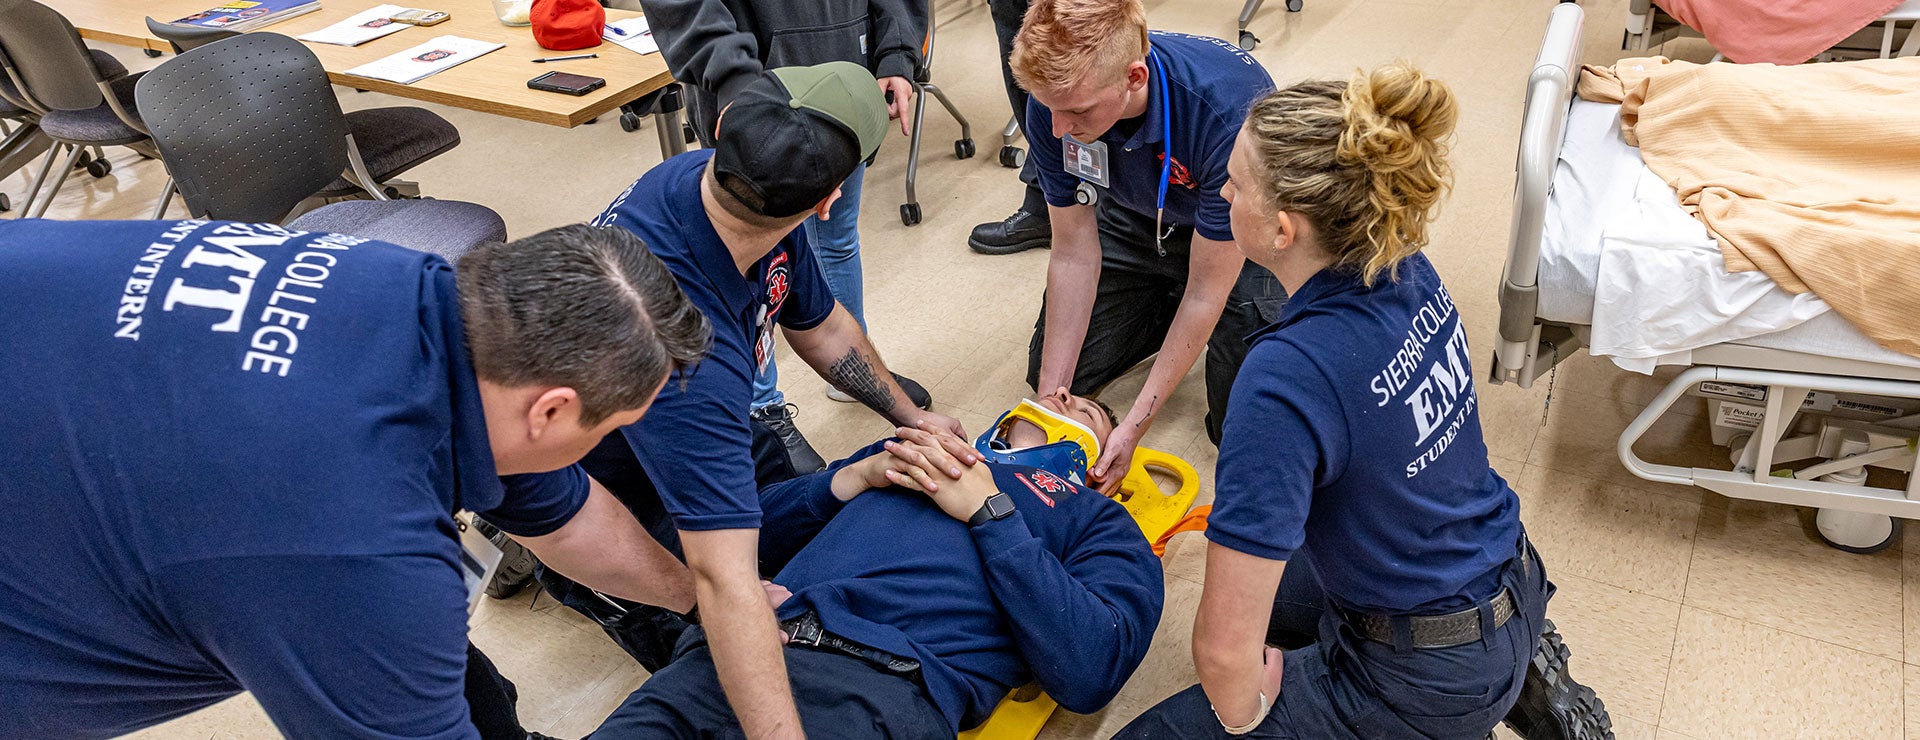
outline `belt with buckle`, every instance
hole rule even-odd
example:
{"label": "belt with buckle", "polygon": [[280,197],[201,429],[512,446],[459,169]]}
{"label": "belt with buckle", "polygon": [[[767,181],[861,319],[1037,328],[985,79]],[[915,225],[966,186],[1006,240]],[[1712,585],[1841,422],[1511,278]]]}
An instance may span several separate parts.
{"label": "belt with buckle", "polygon": [[801,615],[781,622],[781,629],[789,635],[789,645],[825,651],[842,653],[865,660],[916,683],[920,683],[921,663],[916,660],[898,657],[884,651],[844,638],[824,630],[816,612],[809,611]]}
{"label": "belt with buckle", "polygon": [[[1515,614],[1515,602],[1511,590],[1504,587],[1486,603],[1448,614],[1415,616],[1388,616],[1352,615],[1348,621],[1367,639],[1391,645],[1396,644],[1394,623],[1400,619],[1408,622],[1412,648],[1428,649],[1454,647],[1482,640],[1481,609],[1491,609],[1491,628],[1499,628]],[[1516,557],[1529,582],[1534,565],[1523,534]]]}

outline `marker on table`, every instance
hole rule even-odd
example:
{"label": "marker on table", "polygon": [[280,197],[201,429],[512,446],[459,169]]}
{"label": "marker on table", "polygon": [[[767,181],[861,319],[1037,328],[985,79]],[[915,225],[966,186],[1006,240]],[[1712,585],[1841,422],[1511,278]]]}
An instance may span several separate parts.
{"label": "marker on table", "polygon": [[541,63],[561,61],[597,58],[597,53],[589,53],[587,54],[542,58],[537,58],[531,61],[537,63]]}

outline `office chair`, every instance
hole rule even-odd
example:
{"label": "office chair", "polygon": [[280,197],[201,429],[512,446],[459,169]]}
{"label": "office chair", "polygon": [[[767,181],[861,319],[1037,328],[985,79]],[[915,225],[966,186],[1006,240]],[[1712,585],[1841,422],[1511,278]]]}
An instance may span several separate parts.
{"label": "office chair", "polygon": [[[6,136],[0,143],[0,179],[9,176],[23,168],[51,148],[53,141],[39,128],[39,115],[29,108],[17,88],[0,73],[0,132]],[[127,70],[116,58],[101,50],[88,50],[97,68],[103,76],[110,80],[127,75]],[[111,165],[103,158],[95,159],[90,152],[84,154],[78,163],[97,177],[109,173]],[[8,194],[0,193],[0,212],[10,211],[14,207]]]}
{"label": "office chair", "polygon": [[[419,107],[397,106],[346,112],[347,124],[374,180],[367,187],[377,183],[393,196],[418,197],[419,191],[414,183],[396,180],[402,173],[455,147],[460,143],[458,130],[449,122],[431,111]],[[171,44],[177,53],[184,53],[212,43],[239,35],[233,31],[162,22],[149,17],[145,19],[149,32]],[[334,199],[355,197],[363,191],[362,185],[341,177],[321,191],[322,196]]]}
{"label": "office chair", "polygon": [[135,92],[182,200],[194,217],[255,222],[279,222],[298,215],[288,226],[373,238],[451,257],[481,242],[505,240],[505,224],[494,211],[474,204],[435,200],[391,200],[378,186],[364,191],[375,200],[340,202],[301,213],[305,207],[322,201],[343,172],[351,172],[354,182],[375,183],[318,58],[300,42],[283,35],[256,31],[190,50],[146,73]]}
{"label": "office chair", "polygon": [[[1247,29],[1252,18],[1258,11],[1265,0],[1247,0],[1238,18],[1238,47],[1246,51],[1252,51],[1260,40]],[[1303,8],[1303,0],[1286,0],[1286,5],[1288,12],[1300,12]]]}
{"label": "office chair", "polygon": [[[124,146],[151,158],[159,156],[132,101],[133,88],[140,75],[126,75],[118,64],[103,67],[83,44],[73,26],[55,10],[31,0],[0,0],[0,64],[16,98],[8,101],[38,117],[38,129],[52,141],[53,153],[43,162],[23,210],[26,217],[40,217],[51,204],[73,168],[84,166],[97,177],[105,176],[112,166],[101,156],[93,157],[90,152],[105,146]],[[65,164],[47,189],[54,162],[65,152]],[[83,166],[83,157],[93,158]]]}
{"label": "office chair", "polygon": [[916,193],[917,169],[923,136],[923,126],[927,95],[931,94],[961,126],[961,138],[953,142],[956,158],[967,159],[975,155],[975,143],[971,136],[970,124],[938,86],[931,82],[931,67],[934,48],[936,23],[933,3],[929,0],[926,37],[923,43],[923,54],[914,73],[913,83],[916,89],[909,152],[905,178],[906,202],[899,207],[903,225],[912,226],[922,222],[922,212]]}

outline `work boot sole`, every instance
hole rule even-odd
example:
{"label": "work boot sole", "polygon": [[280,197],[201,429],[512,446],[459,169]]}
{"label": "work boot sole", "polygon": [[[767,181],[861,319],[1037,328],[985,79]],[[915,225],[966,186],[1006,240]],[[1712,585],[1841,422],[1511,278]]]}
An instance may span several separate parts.
{"label": "work boot sole", "polygon": [[1043,236],[1002,245],[998,244],[988,244],[970,237],[967,245],[975,252],[986,255],[1003,255],[1017,253],[1037,248],[1050,248],[1050,236]]}
{"label": "work boot sole", "polygon": [[1592,689],[1573,680],[1568,669],[1570,651],[1550,620],[1546,620],[1546,630],[1534,652],[1520,697],[1506,719],[1506,724],[1525,740],[1610,740],[1614,738],[1610,717],[1601,700]]}

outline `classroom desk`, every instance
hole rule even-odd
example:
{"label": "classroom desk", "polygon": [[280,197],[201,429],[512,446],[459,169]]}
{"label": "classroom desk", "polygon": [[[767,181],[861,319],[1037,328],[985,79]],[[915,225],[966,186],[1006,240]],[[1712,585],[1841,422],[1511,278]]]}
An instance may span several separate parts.
{"label": "classroom desk", "polygon": [[[412,28],[354,47],[307,43],[320,59],[333,84],[567,128],[582,124],[674,82],[660,54],[639,55],[611,43],[577,51],[559,52],[539,48],[528,27],[509,27],[499,23],[488,0],[393,0],[396,5],[446,11],[453,17],[437,26]],[[216,6],[221,0],[40,0],[68,17],[84,38],[158,51],[171,51],[169,44],[150,35],[143,18],[169,21]],[[343,71],[412,47],[443,34],[506,44],[503,48],[410,85],[347,75]],[[294,37],[321,28],[380,3],[376,0],[322,0],[322,9],[258,29]],[[607,86],[580,97],[526,88],[527,79],[555,70],[606,78]],[[678,114],[655,115],[664,157],[684,150]],[[540,64],[531,62],[533,58],[594,52],[596,59]],[[609,22],[638,16],[637,12],[607,9]]]}

